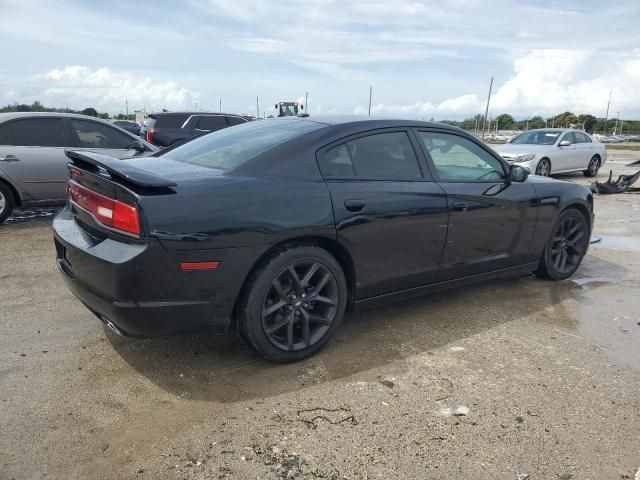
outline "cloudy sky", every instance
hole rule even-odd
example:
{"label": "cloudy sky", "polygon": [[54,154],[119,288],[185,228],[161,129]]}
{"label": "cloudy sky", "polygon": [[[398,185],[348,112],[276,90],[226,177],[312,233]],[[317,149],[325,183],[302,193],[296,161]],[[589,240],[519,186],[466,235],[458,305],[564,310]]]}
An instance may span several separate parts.
{"label": "cloudy sky", "polygon": [[301,99],[308,90],[310,114],[367,114],[369,85],[373,85],[373,114],[417,118],[460,118],[482,112],[491,75],[495,77],[491,111],[495,114],[509,112],[521,118],[570,111],[604,116],[609,92],[613,88],[611,113],[627,118],[640,118],[640,2],[636,0],[597,1],[585,0],[523,1],[489,0],[195,0],[111,1],[0,0],[0,35],[3,53],[0,71],[0,104],[39,100],[46,105],[78,109],[90,106],[113,114],[124,111],[127,98],[130,110],[184,109],[217,110],[220,98],[225,111],[256,114],[256,95],[264,111],[272,114],[275,101]]}

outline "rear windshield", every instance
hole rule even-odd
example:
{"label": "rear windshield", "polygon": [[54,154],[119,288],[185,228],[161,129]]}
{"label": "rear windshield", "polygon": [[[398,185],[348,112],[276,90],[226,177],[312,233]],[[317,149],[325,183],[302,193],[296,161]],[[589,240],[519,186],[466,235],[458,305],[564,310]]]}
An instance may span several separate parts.
{"label": "rear windshield", "polygon": [[159,115],[155,116],[156,120],[153,128],[181,128],[185,121],[189,118],[190,114],[165,114]]}
{"label": "rear windshield", "polygon": [[174,149],[157,155],[172,160],[197,165],[214,169],[225,170],[236,168],[268,148],[303,134],[327,126],[324,124],[306,121],[261,120],[247,123],[217,131],[194,139]]}

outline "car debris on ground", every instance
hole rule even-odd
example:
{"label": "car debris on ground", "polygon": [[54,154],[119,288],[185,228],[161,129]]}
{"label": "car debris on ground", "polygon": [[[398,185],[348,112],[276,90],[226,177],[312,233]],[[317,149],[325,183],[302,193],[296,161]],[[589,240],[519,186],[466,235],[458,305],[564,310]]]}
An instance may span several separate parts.
{"label": "car debris on ground", "polygon": [[632,175],[620,175],[615,183],[612,180],[612,169],[608,179],[606,182],[600,182],[596,181],[591,184],[591,189],[594,193],[603,194],[625,193],[632,192],[636,192],[640,191],[640,188],[630,188],[640,177],[640,171],[639,171]]}

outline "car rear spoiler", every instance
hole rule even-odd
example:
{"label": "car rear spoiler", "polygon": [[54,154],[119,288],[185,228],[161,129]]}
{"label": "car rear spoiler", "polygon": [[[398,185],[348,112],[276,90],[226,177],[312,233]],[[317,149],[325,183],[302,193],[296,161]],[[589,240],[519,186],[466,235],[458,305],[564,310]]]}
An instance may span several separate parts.
{"label": "car rear spoiler", "polygon": [[143,188],[165,188],[177,186],[175,182],[166,179],[141,169],[136,168],[132,166],[125,161],[106,155],[90,151],[82,151],[65,149],[65,154],[71,160],[70,167],[74,166],[91,171],[98,174],[106,172],[112,179],[127,184]]}

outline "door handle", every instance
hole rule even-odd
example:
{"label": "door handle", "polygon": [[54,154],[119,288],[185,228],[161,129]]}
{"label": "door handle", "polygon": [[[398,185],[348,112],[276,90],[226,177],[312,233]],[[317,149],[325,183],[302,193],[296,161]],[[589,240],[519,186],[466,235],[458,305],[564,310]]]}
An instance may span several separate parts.
{"label": "door handle", "polygon": [[467,211],[472,205],[471,203],[467,202],[457,201],[459,202],[453,202],[452,204],[452,208],[457,211]]}
{"label": "door handle", "polygon": [[4,157],[0,157],[0,161],[9,162],[15,162],[19,161],[19,158],[14,155],[8,155]]}
{"label": "door handle", "polygon": [[363,210],[365,206],[365,201],[360,199],[352,199],[348,200],[345,200],[344,205],[347,210],[353,212],[357,212]]}

